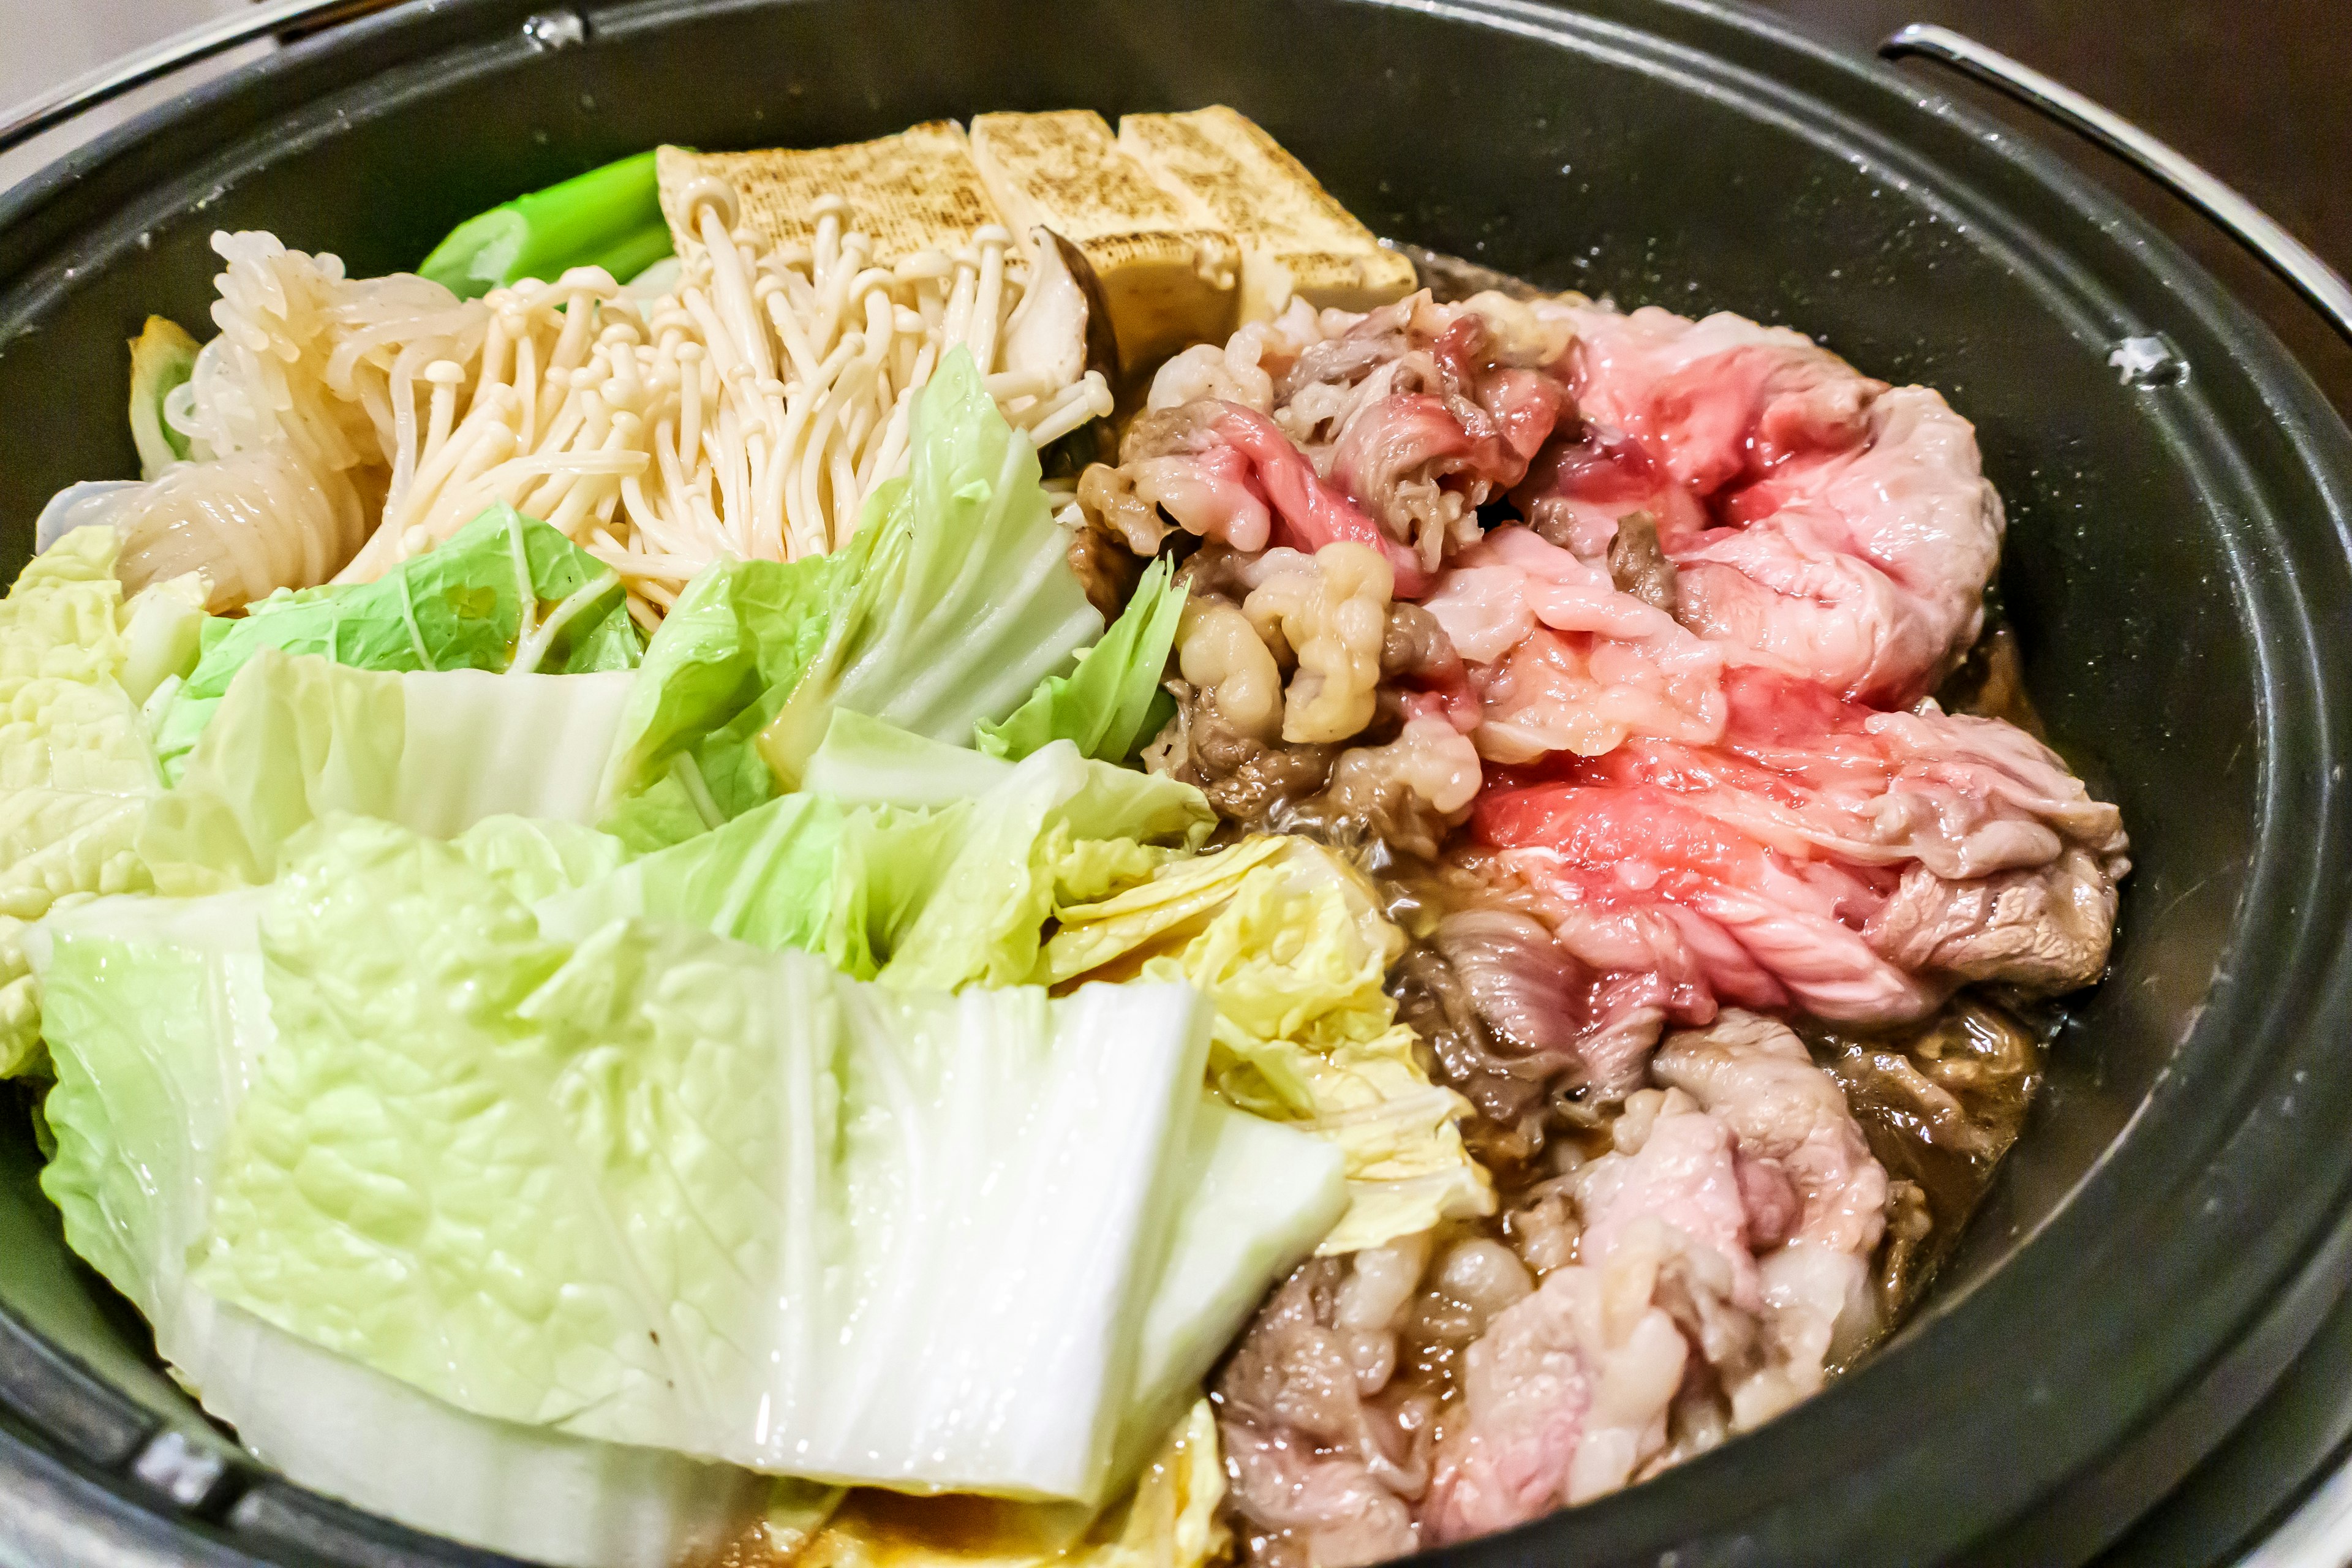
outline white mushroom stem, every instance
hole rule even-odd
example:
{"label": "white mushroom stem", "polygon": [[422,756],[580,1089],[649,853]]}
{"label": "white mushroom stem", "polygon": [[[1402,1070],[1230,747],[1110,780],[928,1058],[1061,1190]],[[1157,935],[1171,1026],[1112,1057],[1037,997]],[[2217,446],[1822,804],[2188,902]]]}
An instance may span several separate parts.
{"label": "white mushroom stem", "polygon": [[873,243],[839,196],[819,198],[807,247],[760,252],[739,226],[740,202],[724,184],[701,180],[680,195],[688,243],[673,289],[656,297],[631,298],[602,269],[576,268],[552,283],[525,280],[469,305],[470,335],[369,346],[383,379],[365,384],[386,438],[387,494],[378,528],[341,577],[362,581],[445,539],[498,499],[562,529],[618,574],[633,617],[652,626],[685,582],[719,558],[794,559],[839,548],[855,534],[866,495],[907,467],[913,400],[953,346],[971,353],[992,400],[1041,447],[1110,410],[1110,391],[1098,374],[1078,375],[1082,342],[1042,363],[1026,327],[1020,363],[1003,363],[1032,267],[1004,228],[987,225],[953,253],[926,249],[876,267]]}

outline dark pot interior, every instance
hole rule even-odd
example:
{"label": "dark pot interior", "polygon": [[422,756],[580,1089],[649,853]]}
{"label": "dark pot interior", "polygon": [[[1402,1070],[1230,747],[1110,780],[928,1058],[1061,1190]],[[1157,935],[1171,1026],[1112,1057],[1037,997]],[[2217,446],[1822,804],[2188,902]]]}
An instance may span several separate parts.
{"label": "dark pot interior", "polygon": [[[1934,1299],[1891,1345],[1823,1398],[1649,1485],[1450,1554],[1465,1563],[1808,1563],[2082,1560],[2117,1534],[2258,1399],[2321,1317],[2347,1273],[2352,1089],[2337,1060],[2347,1022],[2345,846],[2352,438],[2266,331],[2167,243],[2052,158],[1905,77],[1790,39],[1782,24],[1694,0],[1598,0],[1573,9],[1486,3],[758,0],[587,5],[584,46],[534,48],[512,0],[441,0],[331,32],[160,110],[0,201],[0,554],[13,575],[43,500],[69,479],[131,473],[122,344],[149,310],[204,321],[215,227],[263,227],[367,274],[409,268],[451,223],[497,200],[663,140],[712,147],[834,142],[988,109],[1174,109],[1225,100],[1260,120],[1376,229],[1549,283],[1694,313],[1722,308],[1807,330],[1874,375],[1937,384],[1976,426],[2011,521],[2000,589],[2026,648],[2032,693],[2066,754],[2123,807],[2135,847],[2112,977],[2077,1009],[2052,1054],[2052,1087]],[[0,1395],[18,1508],[68,1507],[155,1561],[483,1562],[234,1471],[187,1521],[128,1471],[158,1420],[193,1425],[133,1316],[65,1254],[20,1115],[9,1115],[0,1186]],[[2129,387],[2105,362],[2117,339],[2162,332],[2190,368],[2177,384]]]}

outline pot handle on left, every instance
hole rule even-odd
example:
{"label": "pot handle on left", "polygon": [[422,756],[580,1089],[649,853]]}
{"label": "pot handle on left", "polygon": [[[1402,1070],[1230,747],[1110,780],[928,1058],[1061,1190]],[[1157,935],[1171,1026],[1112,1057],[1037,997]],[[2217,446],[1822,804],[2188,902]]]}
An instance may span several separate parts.
{"label": "pot handle on left", "polygon": [[182,32],[145,50],[110,64],[28,101],[0,111],[0,152],[4,152],[131,89],[248,42],[304,25],[331,23],[384,8],[390,0],[278,0]]}
{"label": "pot handle on left", "polygon": [[2222,228],[2328,318],[2338,333],[2352,343],[2352,285],[2247,198],[2168,145],[2100,104],[2012,58],[1946,27],[1917,24],[1902,28],[1881,44],[1878,54],[1890,60],[1915,56],[1933,59],[2048,116],[2129,163]]}

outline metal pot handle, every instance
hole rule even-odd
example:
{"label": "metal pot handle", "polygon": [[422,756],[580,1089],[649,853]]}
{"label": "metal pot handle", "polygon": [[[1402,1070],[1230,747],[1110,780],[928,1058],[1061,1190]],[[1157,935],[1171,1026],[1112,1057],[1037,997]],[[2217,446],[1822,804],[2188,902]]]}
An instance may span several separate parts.
{"label": "metal pot handle", "polygon": [[2177,151],[2103,106],[2048,77],[1959,33],[1938,26],[1914,24],[1899,30],[1880,45],[1879,55],[1890,60],[1916,56],[1937,61],[2038,110],[2132,164],[2221,226],[2324,314],[2347,342],[2352,342],[2352,285],[2245,197]]}
{"label": "metal pot handle", "polygon": [[131,89],[257,38],[307,24],[331,22],[383,8],[391,0],[276,0],[247,12],[192,28],[0,113],[0,153]]}

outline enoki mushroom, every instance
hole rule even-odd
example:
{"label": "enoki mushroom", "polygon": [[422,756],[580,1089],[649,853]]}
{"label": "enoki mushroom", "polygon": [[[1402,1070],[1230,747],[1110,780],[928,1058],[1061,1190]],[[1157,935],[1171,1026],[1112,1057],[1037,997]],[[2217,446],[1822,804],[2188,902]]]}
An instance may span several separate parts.
{"label": "enoki mushroom", "polygon": [[[650,628],[691,577],[719,558],[794,559],[838,549],[854,535],[866,494],[908,466],[911,399],[954,345],[969,349],[999,407],[1041,447],[1112,409],[1103,376],[1003,364],[1003,347],[1018,323],[1028,268],[1003,227],[983,226],[952,254],[933,248],[877,268],[869,237],[846,226],[840,198],[820,198],[811,246],[767,252],[738,225],[737,197],[724,182],[702,180],[685,194],[691,235],[673,291],[641,298],[599,268],[574,268],[553,282],[526,281],[462,304],[417,279],[401,279],[400,310],[338,313],[335,306],[394,280],[344,281],[332,257],[307,258],[257,236],[223,237],[223,339],[173,415],[174,425],[212,437],[196,455],[215,459],[264,443],[367,490],[382,485],[379,520],[336,581],[366,581],[442,541],[500,500],[556,527],[613,569],[629,587],[631,613]],[[300,355],[279,350],[276,303],[297,284],[322,297]],[[250,415],[280,410],[283,430]]]}

